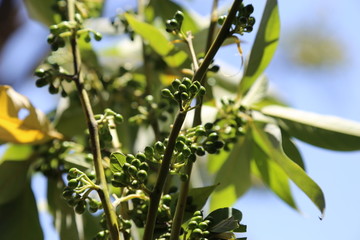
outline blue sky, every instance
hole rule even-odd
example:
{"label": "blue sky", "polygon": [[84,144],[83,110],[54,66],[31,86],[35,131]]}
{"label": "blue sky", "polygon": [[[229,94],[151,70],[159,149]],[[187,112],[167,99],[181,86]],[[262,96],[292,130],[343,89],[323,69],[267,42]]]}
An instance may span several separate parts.
{"label": "blue sky", "polygon": [[[360,109],[357,105],[360,101],[359,89],[360,63],[360,33],[355,30],[360,20],[358,12],[360,8],[360,2],[353,0],[340,1],[330,0],[325,2],[320,0],[314,1],[309,0],[293,1],[279,0],[279,5],[282,28],[279,48],[272,62],[266,72],[270,80],[272,88],[277,90],[281,97],[296,108],[325,114],[329,114],[354,120],[360,121]],[[310,176],[320,185],[325,194],[327,205],[324,221],[317,219],[320,214],[309,200],[297,188],[293,187],[296,200],[301,210],[301,214],[288,207],[272,193],[268,191],[251,190],[235,204],[244,213],[244,224],[248,224],[248,231],[247,236],[249,240],[301,240],[305,239],[314,240],[333,240],[337,239],[356,240],[360,239],[360,222],[358,216],[360,212],[360,195],[358,185],[360,181],[360,152],[337,152],[320,149],[298,142]],[[294,29],[306,25],[318,26],[337,39],[340,47],[346,56],[344,64],[321,71],[289,64],[286,58],[285,40]],[[40,51],[46,44],[33,44],[33,48],[25,48],[29,42],[43,41],[46,37],[48,31],[34,22],[30,22],[17,32],[7,49],[6,56],[0,63],[0,74],[9,76],[9,79],[16,79],[26,74],[21,68],[15,70],[12,66],[14,61],[25,64],[31,60],[33,55]],[[38,89],[29,83],[17,89],[30,97],[35,106],[46,112],[50,107],[48,102],[43,101],[43,97],[49,93],[44,89]],[[193,6],[200,14],[205,15],[209,12],[211,4],[200,0],[182,1],[186,6]],[[223,60],[231,63],[239,61],[239,56],[233,53],[233,49],[225,48],[220,55]],[[266,1],[244,1],[254,4],[257,17],[260,21],[260,10]],[[46,232],[47,239],[57,239],[49,228]],[[117,1],[109,1],[108,12],[112,12]],[[42,190],[42,182],[37,179],[35,183],[37,190]],[[249,44],[244,43],[244,50],[249,49],[252,35],[248,39]],[[38,191],[38,196],[43,199],[43,193]],[[221,0],[220,4],[225,4],[230,1]],[[134,1],[124,1],[124,4],[130,4]]]}

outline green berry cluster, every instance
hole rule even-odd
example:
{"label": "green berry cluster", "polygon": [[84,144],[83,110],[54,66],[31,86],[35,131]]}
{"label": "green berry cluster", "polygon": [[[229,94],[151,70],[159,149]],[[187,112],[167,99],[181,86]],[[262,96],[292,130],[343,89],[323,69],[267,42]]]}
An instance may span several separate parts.
{"label": "green berry cluster", "polygon": [[66,72],[63,68],[56,64],[52,64],[50,68],[46,69],[42,68],[37,69],[34,74],[34,75],[39,78],[36,80],[36,86],[40,88],[41,87],[45,87],[43,86],[49,85],[48,90],[50,94],[56,94],[60,92],[62,97],[66,97],[68,95],[64,88],[62,81],[62,80],[66,80],[67,82],[71,82],[71,77],[67,78],[66,76]]}
{"label": "green berry cluster", "polygon": [[[135,34],[135,33],[131,27],[127,20],[124,16],[125,15],[121,14],[116,16],[112,18],[111,19],[111,23],[113,27],[114,27],[116,31],[119,31],[119,28],[123,29],[124,32],[128,35],[132,42],[134,40]],[[134,13],[129,11],[126,12],[130,13]]]}
{"label": "green berry cluster", "polygon": [[177,11],[174,15],[172,19],[168,19],[166,22],[166,31],[170,33],[177,34],[181,31],[181,27],[184,19],[184,15],[181,11]]}
{"label": "green berry cluster", "polygon": [[136,155],[128,154],[126,157],[126,161],[122,167],[122,171],[116,172],[113,174],[113,178],[111,182],[114,187],[126,187],[132,190],[142,189],[146,189],[146,185],[148,176],[149,166],[146,160],[146,155],[140,152]]}
{"label": "green berry cluster", "polygon": [[62,194],[63,198],[67,201],[68,206],[74,207],[75,212],[79,214],[83,214],[87,207],[89,212],[94,213],[103,207],[102,206],[101,202],[93,198],[89,197],[90,192],[98,188],[86,174],[76,168],[71,168],[68,172],[67,178],[68,180],[67,186],[64,190]]}
{"label": "green berry cluster", "polygon": [[101,41],[102,37],[101,33],[95,31],[90,29],[84,28],[83,23],[83,19],[80,13],[75,13],[75,21],[63,21],[58,24],[50,25],[50,34],[47,39],[47,41],[51,46],[52,51],[56,51],[60,48],[64,48],[66,44],[66,40],[70,37],[75,33],[77,38],[83,37],[86,42],[91,42],[91,34],[96,41]]}
{"label": "green berry cluster", "polygon": [[205,87],[201,85],[202,84],[198,81],[194,81],[192,82],[189,78],[185,77],[182,80],[176,79],[172,82],[171,87],[174,90],[172,91],[168,88],[163,89],[161,92],[162,96],[169,99],[174,100],[179,104],[180,110],[189,110],[190,105],[192,100],[197,96],[201,96],[205,95],[206,91]]}
{"label": "green berry cluster", "polygon": [[38,160],[35,165],[36,171],[42,172],[45,176],[50,177],[57,177],[68,170],[69,166],[67,165],[65,160],[68,155],[69,157],[69,152],[74,151],[75,145],[73,142],[65,141],[54,140],[42,145],[34,146],[34,151],[38,152]]}
{"label": "green berry cluster", "polygon": [[[232,32],[233,33],[237,33],[242,34],[245,32],[251,32],[255,23],[255,18],[250,15],[254,12],[254,8],[252,4],[244,5],[242,2],[241,5],[238,10],[235,18],[232,24],[233,24],[234,28]],[[218,22],[221,26],[225,21],[227,16],[223,15],[225,16],[221,16],[218,18]]]}
{"label": "green berry cluster", "polygon": [[210,220],[204,220],[203,215],[201,211],[196,211],[193,215],[193,216],[190,220],[187,227],[187,230],[190,235],[189,240],[207,240],[210,233],[208,230],[208,225],[210,224]]}

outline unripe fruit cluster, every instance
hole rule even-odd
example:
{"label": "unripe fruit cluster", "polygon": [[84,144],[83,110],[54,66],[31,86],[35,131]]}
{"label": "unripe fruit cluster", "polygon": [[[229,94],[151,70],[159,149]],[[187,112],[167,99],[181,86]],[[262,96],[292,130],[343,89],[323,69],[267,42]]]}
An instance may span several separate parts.
{"label": "unripe fruit cluster", "polygon": [[201,85],[200,81],[196,81],[192,82],[189,78],[185,77],[182,80],[176,79],[171,83],[172,87],[173,91],[172,91],[168,88],[163,89],[161,92],[162,96],[166,98],[174,100],[179,103],[182,107],[184,107],[190,103],[193,98],[197,96],[197,95],[202,96],[206,93],[206,91],[205,87]]}
{"label": "unripe fruit cluster", "polygon": [[113,178],[111,182],[114,187],[127,187],[134,190],[141,189],[142,185],[146,184],[148,175],[149,166],[146,161],[146,157],[144,153],[139,153],[135,156],[129,153],[126,157],[126,161],[122,167],[122,171],[114,173]]}
{"label": "unripe fruit cluster", "polygon": [[77,37],[84,36],[84,40],[87,42],[91,42],[91,37],[90,32],[96,41],[101,41],[102,37],[101,33],[88,29],[84,29],[82,25],[83,24],[83,20],[80,14],[76,13],[78,14],[75,14],[75,20],[74,22],[68,21],[64,21],[54,25],[50,26],[50,34],[47,39],[47,41],[51,46],[52,51],[56,51],[60,48],[61,48],[65,47],[66,43],[66,39],[71,36],[75,30]]}
{"label": "unripe fruit cluster", "polygon": [[[254,12],[254,8],[252,4],[244,5],[242,2],[241,5],[232,24],[236,27],[235,28],[234,32],[241,34],[245,32],[251,32],[255,23],[255,18],[250,15]],[[226,18],[226,16],[220,16],[218,19],[218,23],[221,25],[225,22]]]}
{"label": "unripe fruit cluster", "polygon": [[79,189],[80,191],[82,183],[81,179],[84,175],[85,174],[75,168],[71,168],[69,171],[67,176],[68,180],[68,185],[64,190],[62,194],[63,198],[66,200],[68,205],[72,207],[74,207],[75,212],[79,214],[83,214],[85,211],[87,207],[89,211],[89,212],[94,213],[100,209],[102,208],[102,206],[101,202],[95,199],[85,196],[85,197],[81,195]]}
{"label": "unripe fruit cluster", "polygon": [[203,216],[201,211],[196,211],[193,215],[188,224],[187,228],[190,233],[190,239],[199,239],[206,240],[210,233],[208,230],[208,225],[210,224],[210,220],[205,220],[204,221]]}
{"label": "unripe fruit cluster", "polygon": [[173,18],[166,21],[166,31],[170,33],[177,34],[181,31],[181,27],[184,19],[184,15],[181,11],[177,11],[174,15]]}
{"label": "unripe fruit cluster", "polygon": [[[36,81],[36,86],[40,88],[41,87],[45,87],[43,86],[49,85],[49,86],[48,90],[50,94],[56,94],[60,92],[61,90],[61,96],[66,98],[67,94],[63,87],[61,82],[64,78],[59,77],[63,70],[57,65],[52,65],[52,68],[48,69],[46,69],[40,68],[35,71],[34,75],[39,78]],[[65,78],[66,81],[69,82],[72,80],[69,78]]]}
{"label": "unripe fruit cluster", "polygon": [[112,140],[112,136],[110,133],[110,129],[116,129],[116,124],[120,124],[124,121],[122,115],[116,112],[109,108],[104,109],[104,114],[98,114],[94,116],[98,124],[100,138],[103,144]]}

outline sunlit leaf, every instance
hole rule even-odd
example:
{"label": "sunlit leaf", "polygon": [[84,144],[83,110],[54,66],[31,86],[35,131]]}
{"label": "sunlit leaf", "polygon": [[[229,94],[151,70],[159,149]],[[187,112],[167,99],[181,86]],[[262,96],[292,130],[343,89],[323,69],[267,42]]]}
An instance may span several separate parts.
{"label": "sunlit leaf", "polygon": [[[0,106],[4,106],[0,112],[0,141],[7,142],[25,144],[31,144],[44,142],[53,138],[62,138],[62,135],[52,128],[45,114],[34,108],[28,99],[24,96],[18,93],[9,86],[0,86]],[[24,111],[28,114],[24,119],[20,119],[18,115],[19,115],[20,110]]]}
{"label": "sunlit leaf", "polygon": [[254,148],[253,152],[254,156],[254,162],[252,162],[252,173],[261,178],[264,183],[281,199],[285,202],[291,207],[295,209],[297,208],[290,189],[289,178],[285,172],[279,167],[277,163],[271,160],[270,158],[258,145],[254,144]]}
{"label": "sunlit leaf", "polygon": [[28,145],[22,145],[8,144],[6,150],[0,159],[0,165],[3,161],[7,160],[14,161],[22,161],[27,160],[33,151],[32,147]]}
{"label": "sunlit leaf", "polygon": [[138,34],[160,55],[164,57],[164,61],[170,66],[175,67],[180,65],[187,59],[187,55],[185,52],[176,50],[175,46],[169,41],[166,38],[159,29],[152,25],[138,20],[131,14],[124,14],[127,20],[134,31]]}
{"label": "sunlit leaf", "polygon": [[245,67],[244,75],[240,83],[238,90],[238,95],[241,99],[249,89],[256,80],[263,72],[266,68],[270,62],[274,54],[277,47],[280,34],[280,23],[277,0],[268,0],[266,4],[264,12],[260,24],[250,55],[249,59]]}
{"label": "sunlit leaf", "polygon": [[323,214],[325,210],[325,200],[324,195],[320,187],[306,174],[302,168],[289,158],[284,152],[282,148],[281,137],[281,130],[275,125],[268,124],[265,132],[261,127],[256,125],[257,124],[252,124],[253,133],[254,139],[261,149],[270,157],[272,161],[275,161],[278,165],[297,186],[301,189],[318,208],[321,212]]}
{"label": "sunlit leaf", "polygon": [[261,109],[262,113],[277,119],[281,127],[290,135],[310,144],[320,147],[334,150],[345,151],[360,150],[360,123],[332,116],[327,116],[279,106],[267,106]]}
{"label": "sunlit leaf", "polygon": [[250,161],[252,157],[252,151],[251,147],[252,141],[250,133],[246,133],[248,134],[237,142],[234,146],[225,162],[222,165],[216,176],[215,183],[219,183],[219,186],[215,190],[211,197],[210,206],[211,209],[215,209],[226,206],[230,206],[242,195],[248,190],[251,185],[250,174]]}
{"label": "sunlit leaf", "polygon": [[249,107],[265,98],[268,88],[268,80],[266,76],[262,75],[256,80],[244,97],[241,101],[241,105],[246,106],[244,107]]}
{"label": "sunlit leaf", "polygon": [[292,139],[290,137],[285,131],[282,131],[282,146],[284,151],[287,156],[302,168],[305,169],[305,165],[300,152],[299,150]]}
{"label": "sunlit leaf", "polygon": [[[35,240],[43,239],[43,234],[40,223],[38,213],[37,206],[29,181],[25,179],[24,185],[21,191],[15,198],[8,202],[4,204],[0,204],[0,214],[1,218],[0,223],[0,233],[1,239],[6,240],[20,239]],[[16,172],[16,175],[13,171],[12,174],[19,177]]]}

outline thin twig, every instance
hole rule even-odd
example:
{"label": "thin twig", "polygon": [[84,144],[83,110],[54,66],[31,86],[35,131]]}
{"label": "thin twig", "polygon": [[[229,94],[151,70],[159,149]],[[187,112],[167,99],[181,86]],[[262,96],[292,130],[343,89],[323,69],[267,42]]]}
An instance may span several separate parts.
{"label": "thin twig", "polygon": [[[119,228],[116,214],[110,200],[108,188],[103,166],[100,148],[100,144],[98,132],[98,128],[96,120],[95,120],[90,101],[86,90],[84,89],[82,75],[80,71],[81,65],[81,58],[79,50],[77,45],[76,33],[74,29],[72,36],[70,37],[70,41],[73,58],[74,76],[74,80],[79,96],[85,116],[88,127],[91,145],[92,155],[93,153],[94,165],[97,179],[99,182],[100,189],[97,190],[99,196],[103,206],[111,238],[114,240],[120,239]],[[75,6],[74,8],[75,0],[68,0],[68,16],[70,21],[75,21]]]}

